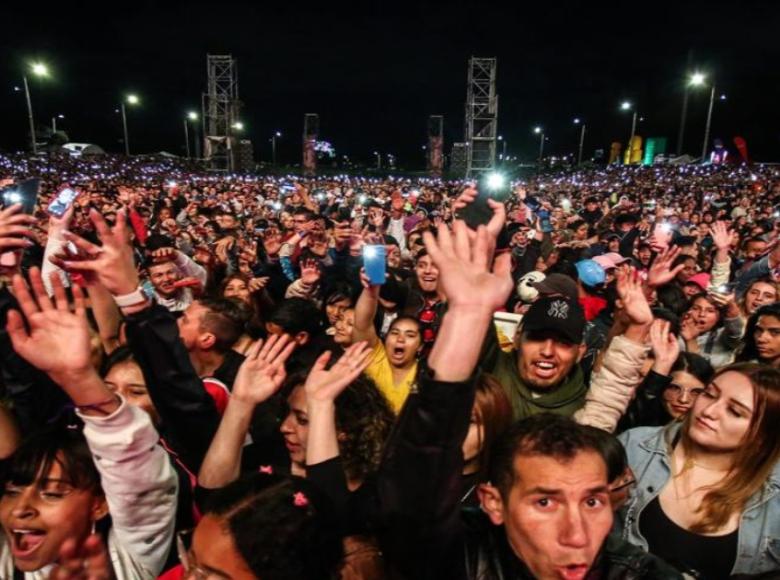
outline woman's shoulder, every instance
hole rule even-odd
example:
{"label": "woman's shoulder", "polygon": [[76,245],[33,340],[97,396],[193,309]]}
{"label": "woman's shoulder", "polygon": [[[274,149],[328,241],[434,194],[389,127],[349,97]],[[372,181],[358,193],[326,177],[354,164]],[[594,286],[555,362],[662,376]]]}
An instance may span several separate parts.
{"label": "woman's shoulder", "polygon": [[649,451],[652,448],[662,448],[665,436],[665,430],[671,427],[667,426],[642,426],[629,429],[618,435],[618,438],[626,449],[627,452],[632,449],[642,446],[647,447]]}

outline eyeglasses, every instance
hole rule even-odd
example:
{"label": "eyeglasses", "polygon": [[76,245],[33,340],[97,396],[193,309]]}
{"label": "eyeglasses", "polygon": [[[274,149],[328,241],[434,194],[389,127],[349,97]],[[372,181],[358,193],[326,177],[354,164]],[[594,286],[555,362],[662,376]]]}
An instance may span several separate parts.
{"label": "eyeglasses", "polygon": [[680,399],[685,393],[692,399],[694,399],[700,395],[704,390],[703,388],[693,388],[687,389],[672,382],[663,392],[664,399]]}
{"label": "eyeglasses", "polygon": [[636,478],[631,477],[626,481],[616,486],[609,489],[610,493],[616,493],[625,490],[629,491],[629,492],[635,488],[637,484]]}
{"label": "eyeglasses", "polygon": [[176,538],[177,554],[184,570],[183,580],[230,580],[227,576],[211,571],[207,571],[196,564],[191,551],[192,538],[194,530],[190,529],[178,532]]}

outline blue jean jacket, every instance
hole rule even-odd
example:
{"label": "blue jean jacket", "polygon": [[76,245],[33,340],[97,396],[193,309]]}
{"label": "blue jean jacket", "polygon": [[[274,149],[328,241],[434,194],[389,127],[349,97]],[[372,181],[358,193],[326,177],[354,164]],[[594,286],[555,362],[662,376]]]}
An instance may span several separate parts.
{"label": "blue jean jacket", "polygon": [[[671,477],[669,450],[682,425],[677,421],[663,427],[640,427],[623,432],[619,437],[626,450],[629,464],[637,480],[637,487],[630,501],[621,511],[616,521],[624,539],[635,545],[647,550],[649,545],[639,530],[639,519],[642,512],[660,493]],[[780,464],[776,464],[771,474],[760,490],[749,499],[740,519],[738,531],[738,549],[734,567],[731,574],[757,574],[780,570]]]}

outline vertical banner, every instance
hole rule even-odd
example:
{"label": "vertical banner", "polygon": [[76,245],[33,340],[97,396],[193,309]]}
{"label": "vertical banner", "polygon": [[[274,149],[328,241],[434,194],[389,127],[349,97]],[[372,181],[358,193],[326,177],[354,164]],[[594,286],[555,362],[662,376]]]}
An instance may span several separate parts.
{"label": "vertical banner", "polygon": [[636,134],[624,154],[624,164],[639,164],[642,160],[642,138]]}
{"label": "vertical banner", "polygon": [[749,163],[749,158],[746,140],[740,136],[735,136],[733,141],[744,163]]}
{"label": "vertical banner", "polygon": [[304,120],[303,149],[303,153],[302,166],[304,175],[314,175],[316,172],[317,161],[316,152],[316,143],[319,130],[319,116],[316,114],[306,114]]}
{"label": "vertical banner", "polygon": [[610,147],[609,164],[618,163],[620,162],[621,152],[622,148],[622,144],[619,142],[613,142]]}
{"label": "vertical banner", "polygon": [[443,116],[439,115],[430,115],[428,123],[428,150],[427,160],[428,170],[433,176],[438,177],[442,175],[444,163],[443,148]]}

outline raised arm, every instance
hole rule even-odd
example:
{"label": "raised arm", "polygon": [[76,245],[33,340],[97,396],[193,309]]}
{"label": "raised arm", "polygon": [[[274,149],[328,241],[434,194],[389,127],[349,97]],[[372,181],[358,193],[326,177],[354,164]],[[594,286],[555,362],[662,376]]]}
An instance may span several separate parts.
{"label": "raised arm", "polygon": [[378,305],[378,301],[381,285],[372,285],[362,269],[360,277],[363,288],[355,307],[353,334],[353,342],[365,341],[369,347],[374,347],[379,341],[374,324],[374,320]]}
{"label": "raised arm", "polygon": [[239,478],[242,452],[250,426],[255,407],[268,399],[277,392],[286,378],[285,365],[296,344],[285,334],[283,337],[272,336],[264,343],[260,340],[252,346],[240,368],[233,387],[233,391],[219,426],[201,466],[199,474],[199,486],[210,490],[222,487]]}

